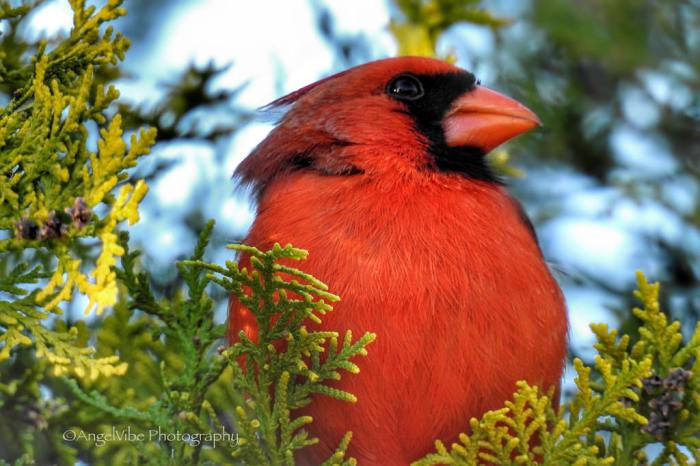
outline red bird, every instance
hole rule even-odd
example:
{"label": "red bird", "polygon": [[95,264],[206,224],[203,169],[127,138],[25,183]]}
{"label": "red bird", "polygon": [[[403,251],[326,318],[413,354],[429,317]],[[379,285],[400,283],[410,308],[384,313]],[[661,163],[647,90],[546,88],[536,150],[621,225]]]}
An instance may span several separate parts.
{"label": "red bird", "polygon": [[[518,379],[545,387],[558,387],[564,364],[567,339],[567,320],[563,296],[543,259],[532,227],[518,202],[511,197],[485,161],[485,155],[496,146],[540,124],[536,115],[518,102],[482,86],[471,73],[436,59],[405,57],[377,61],[353,68],[305,87],[270,104],[290,107],[279,124],[238,167],[236,174],[256,191],[258,203],[257,217],[244,243],[268,250],[277,241],[311,251],[303,269],[326,282],[342,298],[320,327],[378,334],[357,376],[345,376],[336,386],[357,395],[358,402],[352,405],[319,395],[304,413],[314,417],[310,432],[321,439],[318,445],[302,450],[299,464],[318,464],[329,456],[347,429],[354,433],[349,452],[362,465],[405,465],[432,451],[435,438],[450,442],[468,428],[468,419],[500,406],[512,396]],[[248,312],[231,299],[229,307],[229,337],[233,340],[242,328],[254,336],[256,325]]]}

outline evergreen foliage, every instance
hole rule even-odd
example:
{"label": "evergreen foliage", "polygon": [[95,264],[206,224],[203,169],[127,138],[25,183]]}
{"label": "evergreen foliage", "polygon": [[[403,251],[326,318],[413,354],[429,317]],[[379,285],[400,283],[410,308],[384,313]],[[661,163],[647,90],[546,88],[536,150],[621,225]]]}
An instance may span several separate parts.
{"label": "evergreen foliage", "polygon": [[[78,405],[85,405],[92,414],[87,430],[85,420],[74,419],[68,430],[89,450],[96,440],[84,433],[101,433],[112,438],[92,461],[96,464],[115,464],[116,460],[130,464],[226,464],[237,460],[244,464],[277,465],[293,464],[294,451],[317,441],[302,428],[313,420],[307,416],[295,417],[291,410],[308,405],[312,392],[354,402],[354,395],[326,386],[323,381],[341,379],[340,370],[356,374],[360,369],[349,359],[366,354],[365,346],[375,338],[371,333],[353,342],[349,332],[339,345],[337,332],[309,332],[304,325],[307,318],[319,322],[318,315],[333,310],[328,303],[339,299],[326,291],[325,285],[307,274],[278,262],[285,259],[302,260],[307,256],[305,250],[276,246],[266,253],[239,244],[231,247],[254,255],[252,270],[241,269],[232,261],[224,267],[201,261],[214,223],[209,221],[190,260],[177,264],[187,290],[172,300],[155,299],[147,274],[137,270],[139,253],[128,251],[125,235],[122,242],[125,251],[118,274],[119,281],[129,290],[127,302],[120,303],[113,319],[108,318],[98,333],[98,352],[122,352],[131,366],[125,377],[100,384],[91,384],[67,378],[63,380]],[[271,330],[261,332],[257,343],[246,338],[227,348],[221,346],[225,326],[213,324],[214,302],[206,291],[211,281],[246,300],[261,326]],[[349,434],[328,464],[350,464],[344,457]],[[132,432],[131,441],[115,442],[114,437]],[[274,346],[283,341],[288,345],[285,351],[277,351]],[[328,354],[323,362],[319,359],[322,352]]]}
{"label": "evergreen foliage", "polygon": [[[3,271],[0,280],[0,360],[2,367],[0,405],[3,411],[2,456],[25,462],[72,464],[79,458],[92,464],[186,464],[231,462],[231,455],[251,464],[289,464],[294,450],[313,442],[301,428],[312,419],[292,417],[291,409],[308,404],[312,392],[354,401],[353,395],[325,386],[322,381],[340,378],[340,370],[356,373],[358,369],[349,359],[362,353],[374,337],[369,333],[355,342],[348,333],[340,344],[336,332],[308,332],[303,323],[333,309],[324,301],[314,301],[317,294],[327,301],[337,300],[318,280],[275,262],[279,258],[302,259],[305,253],[287,246],[265,253],[249,250],[266,263],[246,281],[246,271],[222,272],[228,280],[242,280],[267,301],[262,319],[280,318],[273,334],[261,333],[263,345],[239,344],[220,352],[224,327],[213,323],[214,302],[205,291],[211,278],[204,269],[220,270],[201,261],[213,224],[206,227],[189,266],[178,266],[186,291],[169,300],[156,298],[147,274],[138,270],[138,253],[128,250],[127,235],[118,233],[117,226],[126,219],[130,225],[138,221],[138,205],[148,189],[145,181],[131,178],[127,172],[155,141],[155,130],[139,129],[126,146],[119,112],[110,116],[110,107],[120,94],[108,81],[118,75],[117,61],[123,58],[129,41],[103,24],[125,14],[120,1],[110,1],[100,9],[73,0],[74,22],[70,35],[54,44],[22,42],[16,32],[36,4],[14,8],[7,2],[1,3],[2,18],[9,25],[2,50],[22,52],[14,55],[3,52],[0,70],[3,89],[12,98],[0,112],[0,161],[3,175],[0,197],[0,260]],[[72,300],[76,289],[88,299],[86,313],[113,306],[114,312],[91,328],[81,321],[69,328],[60,318],[62,302]],[[267,349],[282,330],[295,343],[279,356]],[[250,371],[241,370],[233,353],[248,354]],[[341,465],[350,433],[331,460]],[[282,279],[271,279],[280,270],[297,278],[289,284]],[[100,131],[96,147],[91,150],[89,141],[96,128]],[[260,273],[271,280],[254,287]],[[328,357],[322,363],[318,353],[327,348]],[[279,288],[282,300],[270,305]],[[287,297],[287,292],[296,292],[302,299]],[[170,439],[177,432],[191,437]],[[100,242],[95,246],[84,241],[91,238]]]}
{"label": "evergreen foliage", "polygon": [[663,447],[653,460],[654,465],[673,464],[684,465],[700,463],[700,323],[691,338],[684,345],[678,321],[670,322],[658,305],[659,283],[651,284],[638,272],[638,290],[634,293],[643,305],[632,312],[641,323],[638,337],[619,334],[602,323],[591,326],[597,338],[595,364],[589,367],[579,359],[574,360],[577,391],[570,402],[556,410],[553,406],[552,393],[543,393],[536,387],[520,382],[512,401],[508,401],[502,409],[485,413],[482,418],[470,420],[470,433],[462,435],[449,451],[442,442],[436,441],[436,452],[413,464],[420,466],[444,464],[457,465],[495,464],[594,465],[648,465],[647,447],[658,443]]}
{"label": "evergreen foliage", "polygon": [[[71,343],[77,335],[75,330],[59,333],[48,330],[41,321],[60,312],[59,303],[72,299],[75,288],[88,298],[86,313],[93,309],[99,312],[117,301],[117,284],[113,266],[123,250],[117,243],[116,226],[125,220],[132,224],[138,220],[138,205],[148,189],[142,181],[129,179],[126,170],[134,166],[138,158],[146,154],[155,138],[155,131],[145,130],[131,136],[129,148],[123,140],[120,115],[108,116],[108,106],[120,95],[112,85],[106,86],[95,74],[113,72],[129,45],[128,40],[102,24],[125,14],[118,1],[110,1],[103,8],[85,7],[84,2],[76,0],[71,3],[74,11],[74,24],[69,36],[52,47],[46,40],[11,48],[17,37],[14,31],[31,10],[28,5],[12,8],[9,2],[3,2],[0,11],[11,32],[5,36],[0,58],[0,81],[11,99],[0,111],[0,171],[3,175],[0,191],[0,231],[7,233],[0,241],[0,267],[2,271],[0,305],[3,332],[0,336],[0,361],[8,359],[13,347],[35,345],[38,357],[49,360],[56,375],[72,372],[82,378],[124,373],[125,366],[118,363],[118,357],[88,358],[91,349],[77,347]],[[94,258],[84,261],[75,252],[91,238],[99,241],[101,246],[93,249]],[[100,127],[96,150],[88,148],[89,127],[96,124]]]}

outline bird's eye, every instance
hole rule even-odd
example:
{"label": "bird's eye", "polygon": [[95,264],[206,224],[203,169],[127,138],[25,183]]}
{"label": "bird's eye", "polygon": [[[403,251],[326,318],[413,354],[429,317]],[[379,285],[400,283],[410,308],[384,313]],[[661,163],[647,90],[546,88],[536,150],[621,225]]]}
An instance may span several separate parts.
{"label": "bird's eye", "polygon": [[423,87],[420,81],[414,76],[406,74],[405,75],[401,75],[393,79],[389,84],[386,91],[391,95],[400,99],[409,100],[414,100],[418,99],[424,95]]}

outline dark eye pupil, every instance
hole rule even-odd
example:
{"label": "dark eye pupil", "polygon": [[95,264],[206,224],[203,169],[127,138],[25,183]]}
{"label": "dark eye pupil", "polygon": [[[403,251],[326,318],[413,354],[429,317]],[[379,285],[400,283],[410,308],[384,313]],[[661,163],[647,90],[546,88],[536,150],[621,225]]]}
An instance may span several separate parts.
{"label": "dark eye pupil", "polygon": [[400,76],[392,81],[389,87],[389,92],[393,95],[400,98],[413,99],[420,98],[423,94],[423,90],[421,84],[418,79],[412,76]]}
{"label": "dark eye pupil", "polygon": [[418,94],[419,90],[417,85],[415,81],[408,79],[398,79],[394,84],[393,92],[400,96],[413,96]]}

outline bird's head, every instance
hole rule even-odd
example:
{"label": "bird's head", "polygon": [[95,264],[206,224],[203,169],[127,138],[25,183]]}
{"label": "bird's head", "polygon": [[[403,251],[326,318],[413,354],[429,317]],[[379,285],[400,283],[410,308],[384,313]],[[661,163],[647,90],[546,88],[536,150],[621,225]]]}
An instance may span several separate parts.
{"label": "bird's head", "polygon": [[269,104],[268,108],[289,107],[279,124],[268,136],[240,165],[236,173],[244,183],[252,184],[258,193],[277,177],[300,170],[309,170],[329,176],[353,175],[384,176],[390,173],[401,177],[435,173],[452,173],[464,177],[492,181],[496,180],[484,160],[486,154],[500,144],[540,124],[536,115],[517,101],[480,85],[473,74],[440,60],[415,57],[404,57],[375,61],[347,70],[304,87]]}

